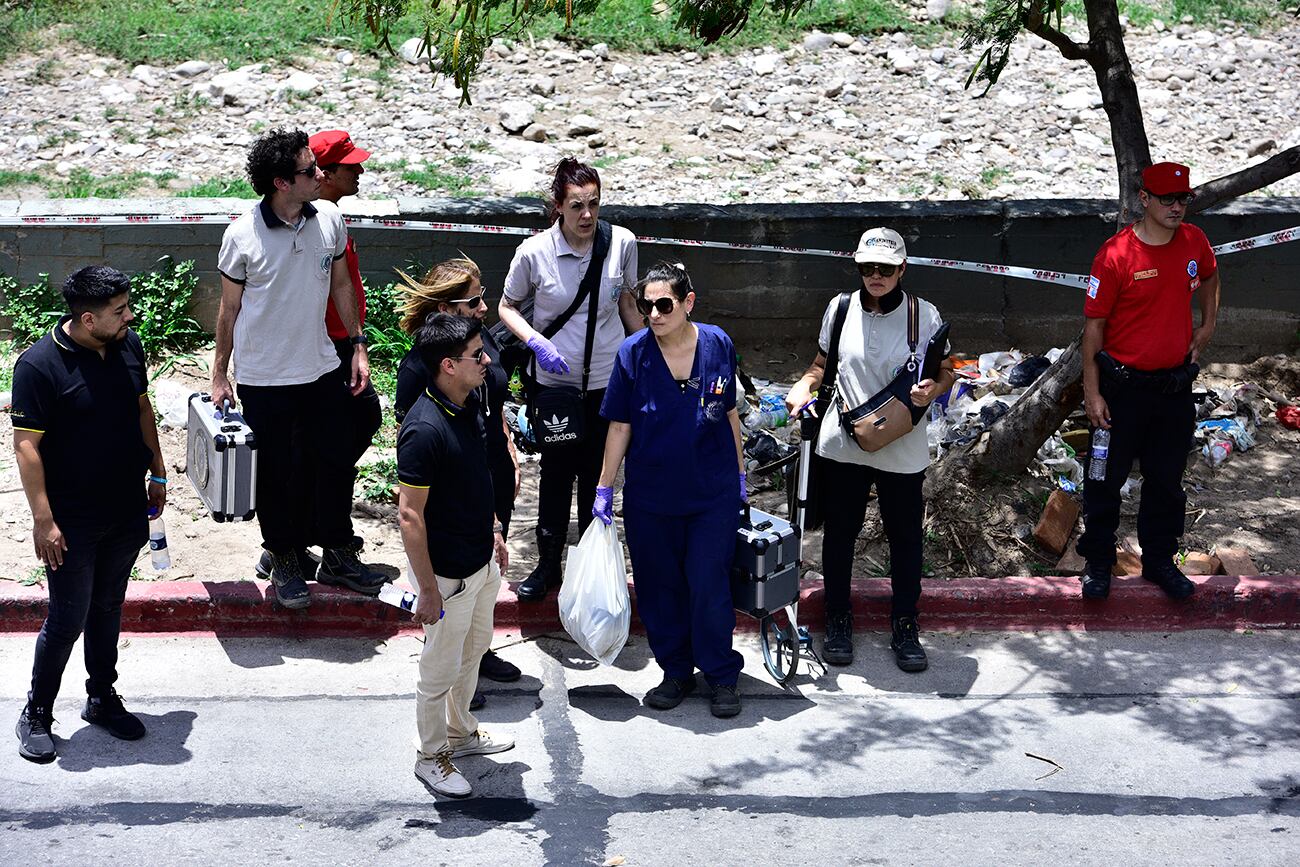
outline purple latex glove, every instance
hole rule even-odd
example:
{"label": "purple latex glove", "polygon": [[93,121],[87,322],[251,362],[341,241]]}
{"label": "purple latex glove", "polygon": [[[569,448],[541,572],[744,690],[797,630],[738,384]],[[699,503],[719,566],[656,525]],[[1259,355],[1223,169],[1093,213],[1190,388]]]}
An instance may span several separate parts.
{"label": "purple latex glove", "polygon": [[608,527],[613,521],[612,504],[613,498],[613,488],[608,486],[597,486],[596,494],[592,509],[593,516],[599,519]]}
{"label": "purple latex glove", "polygon": [[747,474],[744,472],[740,472],[739,475],[740,499],[742,503],[747,503],[748,499],[747,486]]}
{"label": "purple latex glove", "polygon": [[554,374],[567,374],[571,371],[568,363],[558,351],[550,340],[538,333],[528,339],[527,345],[534,353],[538,364],[544,371]]}

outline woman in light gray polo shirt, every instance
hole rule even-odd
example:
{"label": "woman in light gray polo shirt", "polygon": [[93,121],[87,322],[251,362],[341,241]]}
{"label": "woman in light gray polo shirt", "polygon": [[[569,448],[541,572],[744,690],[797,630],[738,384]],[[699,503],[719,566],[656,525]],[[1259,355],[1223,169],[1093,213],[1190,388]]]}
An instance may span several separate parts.
{"label": "woman in light gray polo shirt", "polygon": [[[578,512],[580,532],[592,521],[591,509],[602,462],[607,422],[598,414],[616,354],[625,336],[643,326],[631,292],[637,281],[637,252],[635,236],[623,227],[611,226],[608,250],[602,262],[595,303],[596,317],[590,355],[585,354],[590,297],[579,304],[559,330],[548,337],[541,333],[571,308],[593,259],[602,189],[597,170],[572,158],[563,159],[556,168],[551,189],[552,228],[528,239],[518,247],[508,273],[498,313],[502,322],[534,351],[538,387],[569,386],[583,390],[584,433],[581,441],[546,447],[541,462],[537,535],[538,567],[516,588],[520,601],[542,600],[562,580],[561,559],[567,536],[574,483],[578,482]],[[531,323],[522,308],[530,297],[533,302]]]}
{"label": "woman in light gray polo shirt", "polygon": [[[839,423],[839,403],[857,408],[887,386],[908,359],[908,309],[901,283],[906,266],[906,250],[902,237],[888,228],[874,228],[862,234],[855,256],[862,285],[848,305],[838,344],[836,393],[821,424],[814,459],[832,462],[820,476],[820,505],[824,516],[823,567],[825,586],[826,636],[822,654],[830,664],[848,665],[853,657],[850,581],[855,542],[863,526],[867,502],[873,484],[877,491],[882,522],[889,542],[892,587],[891,644],[898,666],[905,671],[923,671],[928,665],[916,620],[921,592],[923,499],[922,484],[930,456],[924,423],[875,452],[865,452]],[[819,351],[812,365],[786,397],[792,415],[809,403],[811,394],[823,383],[839,298],[832,298],[824,315],[819,340]],[[928,406],[955,382],[951,362],[945,359],[935,379],[924,379],[912,387],[910,397],[916,407]],[[919,298],[918,350],[921,354],[942,323],[936,307]]]}

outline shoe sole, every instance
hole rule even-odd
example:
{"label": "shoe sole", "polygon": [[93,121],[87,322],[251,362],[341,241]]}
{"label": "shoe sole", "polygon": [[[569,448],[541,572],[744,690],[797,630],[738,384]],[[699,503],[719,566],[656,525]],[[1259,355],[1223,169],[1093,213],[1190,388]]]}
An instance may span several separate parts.
{"label": "shoe sole", "polygon": [[713,717],[722,719],[735,717],[740,713],[742,708],[739,705],[733,708],[721,709],[709,708]]}
{"label": "shoe sole", "polygon": [[1190,589],[1171,589],[1160,583],[1144,577],[1144,580],[1161,589],[1169,599],[1176,601],[1182,601],[1191,597],[1195,592],[1195,585],[1191,584]]}
{"label": "shoe sole", "polygon": [[1108,598],[1109,594],[1109,588],[1103,591],[1090,591],[1086,588],[1082,590],[1082,598],[1092,600],[1102,600]]}
{"label": "shoe sole", "polygon": [[822,653],[822,657],[825,662],[832,665],[841,666],[846,666],[852,664],[853,660],[853,653],[828,652],[823,648]]}
{"label": "shoe sole", "polygon": [[475,748],[462,752],[453,748],[451,755],[453,759],[479,755],[491,755],[505,752],[514,748],[516,744],[512,743],[509,746],[497,745],[487,748]]}
{"label": "shoe sole", "polygon": [[687,696],[683,695],[675,701],[667,701],[656,699],[652,699],[647,695],[643,700],[644,706],[657,710],[663,711],[670,710],[679,706]]}
{"label": "shoe sole", "polygon": [[279,605],[287,609],[296,610],[304,609],[310,606],[312,597],[308,596],[292,599],[286,599],[282,597],[277,588],[276,595],[276,599]]}
{"label": "shoe sole", "polygon": [[315,578],[316,582],[323,585],[344,587],[367,596],[378,596],[387,580],[378,585],[362,585],[346,579],[317,572]]}
{"label": "shoe sole", "polygon": [[120,734],[114,731],[106,725],[90,718],[84,712],[79,716],[82,720],[103,730],[118,739],[126,741],[134,741],[142,739],[147,734],[147,730],[143,731],[139,734],[133,736]]}
{"label": "shoe sole", "polygon": [[426,780],[417,773],[415,776],[430,793],[436,796],[440,796],[458,799],[468,798],[473,794],[472,790],[465,792],[450,792],[441,790]]}
{"label": "shoe sole", "polygon": [[897,667],[901,670],[910,673],[916,673],[924,671],[928,668],[928,661],[917,663],[902,663],[896,661]]}

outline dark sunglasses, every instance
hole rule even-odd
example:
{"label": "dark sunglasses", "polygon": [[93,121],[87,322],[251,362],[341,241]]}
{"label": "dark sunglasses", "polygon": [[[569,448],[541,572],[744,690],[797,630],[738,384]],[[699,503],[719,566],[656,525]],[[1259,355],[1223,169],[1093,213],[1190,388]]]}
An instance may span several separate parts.
{"label": "dark sunglasses", "polygon": [[668,315],[673,311],[677,303],[676,298],[669,296],[664,296],[653,301],[643,298],[636,299],[636,307],[639,313],[644,316],[649,316],[653,310],[657,309],[661,315]]}
{"label": "dark sunglasses", "polygon": [[448,357],[452,360],[469,360],[484,363],[488,360],[487,351],[481,346],[477,351],[470,355],[466,356],[458,356]]}
{"label": "dark sunglasses", "polygon": [[883,277],[887,278],[893,276],[899,266],[889,264],[875,263],[859,263],[857,266],[860,274],[864,277],[869,277],[874,273],[878,273]]}
{"label": "dark sunglasses", "polygon": [[1158,195],[1147,189],[1145,191],[1162,205],[1167,207],[1172,206],[1176,203],[1186,206],[1196,195],[1192,192],[1186,192],[1164,195]]}
{"label": "dark sunglasses", "polygon": [[485,294],[481,294],[463,299],[455,299],[444,303],[453,304],[465,304],[473,308],[477,308],[481,303],[485,302]]}
{"label": "dark sunglasses", "polygon": [[313,160],[308,167],[293,172],[294,175],[302,175],[306,177],[314,177],[318,169],[318,165],[317,161]]}

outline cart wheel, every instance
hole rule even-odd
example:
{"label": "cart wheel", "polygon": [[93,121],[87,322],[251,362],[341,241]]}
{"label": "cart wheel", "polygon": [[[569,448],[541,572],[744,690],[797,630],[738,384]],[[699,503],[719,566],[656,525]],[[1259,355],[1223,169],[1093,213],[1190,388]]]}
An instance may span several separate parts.
{"label": "cart wheel", "polygon": [[784,610],[763,617],[760,621],[760,633],[764,664],[769,673],[778,684],[784,686],[795,676],[798,667],[799,651],[799,639]]}

